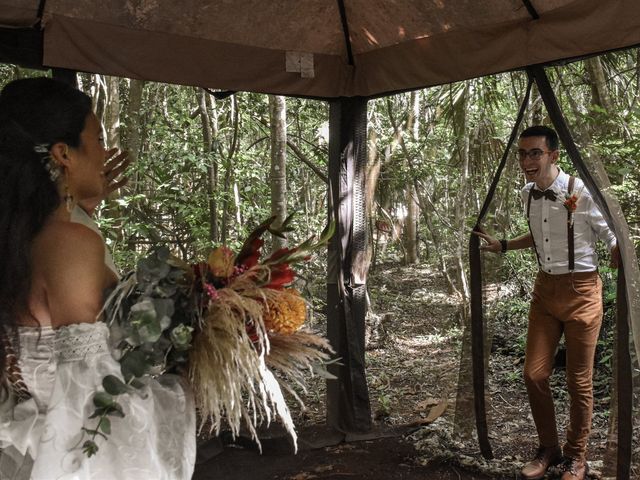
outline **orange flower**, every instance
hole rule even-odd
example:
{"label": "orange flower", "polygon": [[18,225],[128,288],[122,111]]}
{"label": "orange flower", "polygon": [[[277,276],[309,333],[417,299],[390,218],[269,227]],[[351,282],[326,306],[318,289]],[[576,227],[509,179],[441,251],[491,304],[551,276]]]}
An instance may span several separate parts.
{"label": "orange flower", "polygon": [[570,212],[573,213],[577,208],[577,204],[578,198],[574,193],[573,195],[569,197],[565,200],[563,204],[566,209]]}
{"label": "orange flower", "polygon": [[277,297],[267,300],[263,315],[263,319],[267,330],[278,333],[285,334],[290,334],[295,332],[303,325],[306,318],[306,305],[299,292],[294,289],[285,289]]}
{"label": "orange flower", "polygon": [[213,276],[217,277],[228,278],[233,274],[235,255],[227,246],[222,246],[213,250],[209,255],[208,262],[209,267]]}

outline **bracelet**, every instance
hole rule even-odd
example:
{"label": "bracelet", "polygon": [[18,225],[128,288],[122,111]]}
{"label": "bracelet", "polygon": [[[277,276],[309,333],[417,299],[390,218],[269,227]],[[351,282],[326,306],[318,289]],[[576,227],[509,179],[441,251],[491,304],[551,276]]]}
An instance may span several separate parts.
{"label": "bracelet", "polygon": [[507,239],[501,239],[500,241],[499,239],[501,246],[501,253],[503,253],[503,254],[507,252]]}

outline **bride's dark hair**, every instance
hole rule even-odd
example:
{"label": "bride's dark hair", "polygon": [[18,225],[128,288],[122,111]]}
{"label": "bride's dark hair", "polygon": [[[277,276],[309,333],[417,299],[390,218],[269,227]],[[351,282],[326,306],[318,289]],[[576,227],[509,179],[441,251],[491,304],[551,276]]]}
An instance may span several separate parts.
{"label": "bride's dark hair", "polygon": [[17,80],[7,84],[0,94],[0,341],[0,380],[4,380],[7,364],[7,348],[8,342],[18,351],[17,330],[18,320],[30,315],[28,304],[32,278],[31,247],[34,238],[42,228],[46,220],[61,203],[56,185],[47,169],[48,151],[54,144],[62,142],[72,147],[78,147],[86,119],[91,111],[91,101],[88,96],[69,85],[49,78],[43,77]]}

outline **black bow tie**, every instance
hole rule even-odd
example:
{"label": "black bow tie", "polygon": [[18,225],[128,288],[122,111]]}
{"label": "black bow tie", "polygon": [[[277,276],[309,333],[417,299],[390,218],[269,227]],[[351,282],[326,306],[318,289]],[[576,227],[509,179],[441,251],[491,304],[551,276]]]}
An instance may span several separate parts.
{"label": "black bow tie", "polygon": [[549,189],[543,191],[536,189],[532,189],[532,193],[533,199],[537,200],[543,197],[544,197],[548,200],[552,201],[556,201],[557,197],[555,192],[553,190]]}

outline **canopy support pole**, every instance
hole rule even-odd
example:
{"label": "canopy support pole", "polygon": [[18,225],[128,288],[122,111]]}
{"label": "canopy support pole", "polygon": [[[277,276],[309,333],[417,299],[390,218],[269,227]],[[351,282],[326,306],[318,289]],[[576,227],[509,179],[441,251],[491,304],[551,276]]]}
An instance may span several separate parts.
{"label": "canopy support pole", "polygon": [[[628,309],[623,265],[621,264],[618,273],[617,296],[617,308],[618,360],[617,364],[618,372],[618,431],[617,480],[623,480],[629,479],[631,459],[632,433],[632,380],[629,347]],[[611,212],[590,171],[579,152],[544,69],[541,65],[526,68],[529,76],[534,79],[552,122],[569,156],[603,215],[609,226],[615,233]]]}
{"label": "canopy support pole", "polygon": [[522,0],[522,1],[526,8],[529,14],[532,18],[532,19],[537,20],[540,18],[538,13],[533,5],[530,0]]}
{"label": "canopy support pole", "polygon": [[345,39],[345,44],[347,55],[348,65],[354,66],[354,60],[350,35],[348,22],[344,0],[337,0],[341,21],[343,32]]}
{"label": "canopy support pole", "polygon": [[365,368],[365,348],[366,280],[368,266],[365,197],[365,171],[367,155],[367,99],[362,97],[336,99],[330,102],[329,177],[329,214],[336,220],[336,232],[328,247],[327,294],[327,336],[336,352],[340,364],[329,365],[329,370],[338,380],[327,380],[327,424],[343,432],[364,432],[371,429],[371,410]]}

